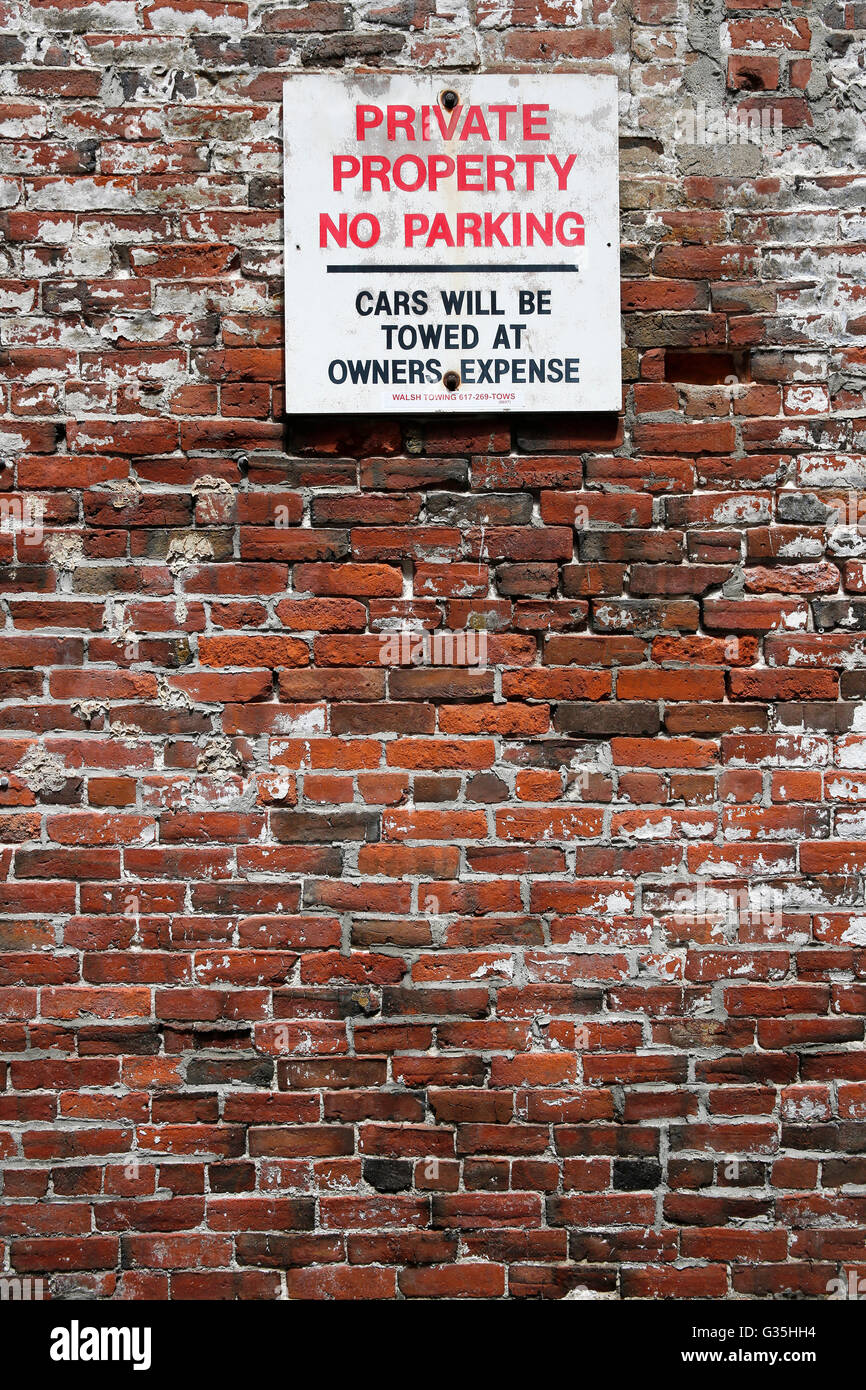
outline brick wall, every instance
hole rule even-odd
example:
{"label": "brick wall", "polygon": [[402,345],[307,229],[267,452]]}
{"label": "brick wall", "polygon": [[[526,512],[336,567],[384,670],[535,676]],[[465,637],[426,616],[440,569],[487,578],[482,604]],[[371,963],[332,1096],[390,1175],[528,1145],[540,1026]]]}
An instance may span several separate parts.
{"label": "brick wall", "polygon": [[[862,95],[864,4],[568,0],[243,3],[236,0],[3,0],[0,208],[2,583],[0,1030],[0,1271],[48,1277],[53,1297],[560,1296],[585,1288],[607,1297],[822,1297],[841,1270],[866,1268],[866,903],[866,544],[861,518],[866,315]],[[359,65],[615,72],[621,88],[624,412],[618,417],[283,421],[279,102],[285,71]],[[399,627],[486,631],[488,665],[453,667],[382,657],[382,639]],[[760,142],[708,144],[682,120],[736,105],[766,115]]]}

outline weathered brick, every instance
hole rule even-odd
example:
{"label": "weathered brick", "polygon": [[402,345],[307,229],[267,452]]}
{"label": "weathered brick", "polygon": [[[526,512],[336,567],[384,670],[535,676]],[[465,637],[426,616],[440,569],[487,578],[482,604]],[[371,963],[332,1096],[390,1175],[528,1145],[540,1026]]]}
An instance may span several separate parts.
{"label": "weathered brick", "polygon": [[[3,1276],[45,1275],[53,1299],[439,1298],[822,1299],[841,1264],[863,1267],[866,1100],[863,880],[866,867],[866,552],[862,536],[862,190],[847,134],[863,5],[736,2],[694,24],[676,0],[595,0],[583,16],[563,0],[484,0],[457,24],[427,0],[363,9],[328,0],[249,12],[240,0],[159,0],[143,5],[36,0],[3,10],[7,95],[1,113],[0,555],[5,625],[0,641],[0,1142]],[[286,417],[279,107],[286,70],[394,66],[405,72],[503,68],[616,70],[633,106],[621,131],[622,409],[603,414]],[[694,72],[709,63],[740,117],[781,114],[781,131],[723,150],[688,145],[677,129]],[[41,524],[16,524],[33,502]]]}

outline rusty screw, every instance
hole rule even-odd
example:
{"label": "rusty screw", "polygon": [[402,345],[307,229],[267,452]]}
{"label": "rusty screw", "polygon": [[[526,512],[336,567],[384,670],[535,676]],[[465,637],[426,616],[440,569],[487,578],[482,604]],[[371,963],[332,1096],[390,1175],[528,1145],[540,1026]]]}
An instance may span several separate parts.
{"label": "rusty screw", "polygon": [[452,391],[457,390],[460,384],[460,377],[458,373],[454,371],[448,371],[443,376],[442,381],[447,390]]}
{"label": "rusty screw", "polygon": [[459,95],[452,89],[446,89],[441,93],[440,98],[441,103],[446,110],[452,110],[459,104]]}

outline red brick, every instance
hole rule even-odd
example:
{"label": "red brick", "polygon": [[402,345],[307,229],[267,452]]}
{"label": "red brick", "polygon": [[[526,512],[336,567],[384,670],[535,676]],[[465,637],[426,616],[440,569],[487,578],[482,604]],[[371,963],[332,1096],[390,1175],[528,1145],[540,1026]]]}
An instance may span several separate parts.
{"label": "red brick", "polygon": [[[102,33],[82,0],[39,0],[3,15],[11,96],[3,108],[0,497],[5,628],[0,639],[0,1145],[4,1198],[0,1262],[8,1275],[45,1275],[52,1297],[141,1299],[420,1298],[821,1299],[840,1262],[863,1267],[866,973],[860,889],[866,786],[866,562],[861,555],[863,333],[857,174],[823,117],[823,78],[857,27],[850,3],[812,23],[807,7],[731,0],[721,19],[726,82],[741,116],[781,113],[785,171],[764,141],[689,174],[671,119],[700,47],[673,0],[633,0],[633,43],[606,0],[593,0],[578,22],[565,0],[485,0],[455,35],[430,29],[432,3],[372,8],[360,29],[340,0],[269,9],[251,23],[240,0],[152,0],[136,33],[120,3]],[[533,74],[615,66],[644,116],[621,150],[622,409],[538,413],[294,416],[283,378],[281,199],[276,123],[285,68],[438,70],[472,49]],[[389,649],[399,631],[485,634],[480,660]],[[181,45],[184,80],[151,82]],[[43,509],[40,527],[14,527],[31,500]],[[122,108],[106,70],[125,68]],[[831,275],[832,313],[814,296]]]}

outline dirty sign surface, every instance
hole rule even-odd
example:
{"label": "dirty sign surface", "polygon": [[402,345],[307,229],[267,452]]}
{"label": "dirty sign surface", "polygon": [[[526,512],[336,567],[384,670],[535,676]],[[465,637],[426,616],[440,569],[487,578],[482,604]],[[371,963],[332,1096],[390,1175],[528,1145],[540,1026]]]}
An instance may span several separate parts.
{"label": "dirty sign surface", "polygon": [[618,410],[621,403],[617,125],[617,79],[576,75],[532,76],[399,75],[354,77],[302,74],[287,79],[284,89],[286,310],[286,397],[288,413],[331,413]]}

